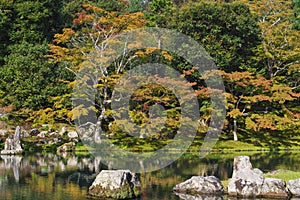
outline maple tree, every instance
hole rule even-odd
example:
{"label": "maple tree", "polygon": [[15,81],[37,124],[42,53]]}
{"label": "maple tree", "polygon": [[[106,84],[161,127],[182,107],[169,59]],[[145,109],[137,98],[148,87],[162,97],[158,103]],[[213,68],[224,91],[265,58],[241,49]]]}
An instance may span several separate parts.
{"label": "maple tree", "polygon": [[[109,106],[112,89],[110,88],[117,82],[119,75],[123,73],[124,69],[127,65],[129,58],[125,58],[126,54],[118,60],[111,61],[112,65],[107,65],[106,63],[110,58],[109,51],[107,44],[109,40],[118,34],[137,28],[143,27],[145,23],[143,18],[143,14],[139,12],[133,13],[126,13],[122,14],[112,11],[107,11],[101,8],[87,4],[83,5],[84,10],[77,14],[77,18],[72,21],[76,25],[76,29],[67,28],[63,29],[63,34],[55,34],[55,45],[50,45],[50,58],[58,62],[62,62],[63,61],[67,63],[67,68],[77,76],[80,76],[80,71],[84,70],[88,67],[87,62],[92,63],[96,63],[96,69],[99,73],[97,77],[91,77],[86,80],[83,76],[84,81],[92,81],[98,92],[96,103],[97,114],[99,115],[99,123],[106,119]],[[61,110],[61,105],[57,104],[53,111],[71,121],[82,115],[87,115],[87,110],[80,105],[75,106],[70,113],[70,108]],[[71,94],[67,94],[60,97],[56,97],[57,102],[61,102],[61,99],[70,98]],[[70,87],[74,86],[78,80],[75,80],[68,83]],[[92,57],[94,53],[97,57]],[[91,70],[91,74],[96,71]]]}
{"label": "maple tree", "polygon": [[[133,0],[94,1],[82,0],[52,1],[48,0],[34,1],[30,0],[22,1],[0,0],[0,26],[2,31],[0,35],[1,44],[0,53],[0,99],[1,109],[11,113],[25,114],[28,120],[38,124],[45,123],[67,122],[72,124],[77,117],[88,115],[89,111],[82,105],[72,106],[71,98],[75,98],[73,89],[78,83],[78,77],[82,76],[84,82],[93,82],[92,86],[98,91],[95,108],[103,128],[111,128],[113,133],[120,130],[115,126],[110,103],[113,89],[116,84],[127,71],[145,63],[163,63],[180,72],[197,94],[200,108],[199,132],[206,132],[210,123],[212,109],[209,89],[205,83],[206,77],[201,74],[180,56],[160,50],[162,35],[153,47],[127,52],[130,45],[138,48],[139,44],[128,44],[125,54],[109,62],[104,59],[102,65],[95,55],[102,55],[109,60],[115,52],[106,45],[110,39],[120,34],[146,25],[171,28],[192,37],[208,51],[221,71],[226,90],[227,102],[227,114],[225,130],[236,140],[246,133],[250,136],[269,134],[297,134],[299,129],[299,91],[299,66],[299,0],[289,1],[256,0],[252,1],[244,0],[214,0],[198,1],[176,0],[155,0],[151,1]],[[158,84],[149,83],[135,91],[130,102],[130,118],[141,127],[146,127],[155,111],[160,112],[161,105],[167,118],[162,134],[155,134],[152,138],[171,138],[178,128],[180,121],[180,106],[178,100],[171,91]],[[89,65],[96,66],[99,76],[83,77],[82,73]],[[176,85],[176,80],[164,79],[160,81]],[[168,71],[161,71],[162,74],[168,74]],[[195,50],[190,48],[191,53]]]}
{"label": "maple tree", "polygon": [[[300,124],[300,116],[298,111],[292,109],[288,105],[297,102],[298,94],[292,92],[292,88],[283,84],[277,83],[271,80],[267,79],[261,75],[256,75],[249,72],[231,72],[219,71],[223,78],[226,91],[226,105],[227,115],[225,123],[225,131],[232,133],[234,141],[238,141],[238,133],[244,132],[247,130],[251,132],[268,131],[274,132],[277,131],[286,131],[287,135],[289,133],[297,134],[294,132]],[[202,118],[202,124],[207,127],[211,116],[210,115],[211,107],[209,103],[209,94],[207,88],[200,87],[197,93],[199,98],[206,102],[201,109],[203,113]],[[214,76],[213,72],[207,76]]]}

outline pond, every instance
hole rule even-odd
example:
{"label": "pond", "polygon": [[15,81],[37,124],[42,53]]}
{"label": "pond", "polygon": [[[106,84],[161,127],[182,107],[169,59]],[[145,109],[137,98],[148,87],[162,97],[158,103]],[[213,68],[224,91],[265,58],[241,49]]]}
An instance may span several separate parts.
{"label": "pond", "polygon": [[[100,160],[91,156],[82,156],[68,155],[60,156],[52,154],[41,155],[37,154],[36,155],[14,156],[0,156],[0,199],[51,200],[78,200],[87,199],[86,195],[89,187],[92,183],[98,173],[103,169],[107,169],[107,166],[101,164]],[[256,152],[244,153],[231,153],[227,154],[223,153],[212,153],[205,157],[200,159],[197,154],[189,153],[183,155],[182,157],[165,168],[154,172],[141,174],[142,188],[142,194],[140,199],[158,200],[159,199],[177,200],[181,199],[172,192],[172,188],[177,184],[189,178],[194,175],[214,175],[223,180],[230,178],[232,173],[233,158],[238,155],[249,155],[253,166],[266,172],[277,169],[284,169],[296,171],[300,171],[300,152],[278,152],[260,153]]]}

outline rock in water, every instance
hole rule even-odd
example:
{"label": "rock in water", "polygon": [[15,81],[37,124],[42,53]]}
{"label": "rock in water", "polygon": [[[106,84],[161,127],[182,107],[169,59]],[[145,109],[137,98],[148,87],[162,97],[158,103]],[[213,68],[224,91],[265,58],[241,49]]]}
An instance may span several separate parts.
{"label": "rock in water", "polygon": [[288,183],[287,187],[290,192],[292,196],[299,197],[300,197],[300,179],[295,179],[297,180],[289,180]]}
{"label": "rock in water", "polygon": [[263,196],[270,197],[288,197],[288,194],[286,190],[286,186],[285,181],[279,179],[273,178],[265,178],[262,187],[261,195]]}
{"label": "rock in water", "polygon": [[202,194],[196,194],[190,195],[192,194],[175,193],[180,199],[187,200],[223,200],[223,197],[221,196],[204,195]]}
{"label": "rock in water", "polygon": [[193,177],[187,180],[186,181],[175,186],[173,189],[175,192],[193,194],[204,194],[215,195],[219,195],[223,194],[224,190],[220,180],[214,176],[202,177],[204,176],[193,176]]}
{"label": "rock in water", "polygon": [[283,180],[270,178],[264,178],[262,171],[258,169],[253,169],[250,160],[249,156],[239,156],[234,159],[233,174],[228,186],[228,191],[229,195],[233,196],[254,197],[260,196],[267,197],[288,197],[288,194],[285,188],[285,183]]}
{"label": "rock in water", "polygon": [[126,199],[135,198],[139,196],[140,194],[140,180],[138,176],[128,170],[102,170],[97,176],[93,183],[92,184],[89,189],[89,195],[96,197],[103,198]]}
{"label": "rock in water", "polygon": [[17,154],[21,154],[23,151],[20,140],[21,128],[18,126],[17,125],[14,136],[9,136],[5,141],[4,151],[3,149],[1,152],[1,154],[10,154],[8,155]]}
{"label": "rock in water", "polygon": [[258,170],[253,170],[252,165],[248,156],[239,156],[234,159],[233,174],[228,186],[228,191],[229,195],[240,196],[258,196],[261,192],[262,185],[264,181],[263,175],[260,173],[258,173]]}

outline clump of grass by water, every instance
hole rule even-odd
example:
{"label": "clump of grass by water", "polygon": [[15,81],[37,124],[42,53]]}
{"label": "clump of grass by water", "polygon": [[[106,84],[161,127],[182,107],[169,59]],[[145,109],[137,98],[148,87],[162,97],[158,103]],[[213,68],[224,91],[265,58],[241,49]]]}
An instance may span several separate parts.
{"label": "clump of grass by water", "polygon": [[252,151],[265,150],[264,148],[253,145],[254,144],[238,141],[229,140],[227,141],[218,141],[214,148],[215,149],[224,150],[222,151],[227,150],[242,151],[247,151],[251,150]]}
{"label": "clump of grass by water", "polygon": [[287,180],[292,180],[299,179],[300,177],[300,172],[288,171],[284,171],[286,172],[279,172],[275,174],[265,174],[264,176],[268,178],[274,178],[281,179],[287,182],[289,181]]}
{"label": "clump of grass by water", "polygon": [[230,179],[226,179],[228,180],[221,180],[222,185],[223,185],[225,195],[228,191],[228,186]]}

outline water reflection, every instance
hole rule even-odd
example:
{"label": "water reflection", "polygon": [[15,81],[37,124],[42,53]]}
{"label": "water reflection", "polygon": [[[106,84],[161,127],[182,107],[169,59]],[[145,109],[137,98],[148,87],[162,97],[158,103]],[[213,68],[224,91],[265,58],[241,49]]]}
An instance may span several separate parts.
{"label": "water reflection", "polygon": [[1,162],[0,165],[0,169],[4,169],[6,170],[11,169],[13,170],[13,174],[16,182],[18,183],[19,182],[20,174],[20,166],[22,158],[21,156],[15,155],[1,155],[1,159],[5,162]]}
{"label": "water reflection", "polygon": [[[108,169],[111,167],[101,164],[101,157],[92,157],[69,155],[39,154],[41,155],[17,156],[0,156],[0,199],[25,199],[46,200],[50,199],[65,200],[73,199],[78,200],[86,199],[86,194],[89,187],[99,172],[103,169]],[[192,196],[180,194],[176,195],[171,189],[177,184],[184,181],[194,175],[201,175],[203,176],[214,175],[223,180],[227,179],[231,177],[233,160],[236,155],[230,154],[211,154],[205,158],[199,159],[196,155],[190,154],[186,154],[178,160],[165,168],[154,172],[141,174],[142,188],[142,195],[140,199],[164,199],[168,200],[191,199],[210,199],[214,200],[225,199],[234,199],[236,198],[198,196]],[[261,169],[265,172],[277,169],[284,169],[296,171],[300,171],[300,153],[284,152],[286,153],[257,153],[250,155],[253,166]]]}

